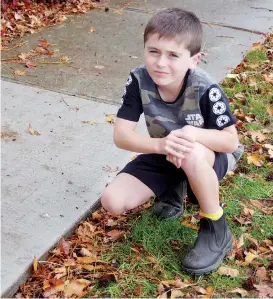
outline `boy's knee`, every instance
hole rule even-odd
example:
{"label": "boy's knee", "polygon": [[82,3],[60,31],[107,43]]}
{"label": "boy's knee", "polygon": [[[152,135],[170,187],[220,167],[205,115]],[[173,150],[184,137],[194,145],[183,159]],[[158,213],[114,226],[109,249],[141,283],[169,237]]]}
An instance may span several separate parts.
{"label": "boy's knee", "polygon": [[109,213],[114,216],[117,216],[125,212],[125,209],[124,200],[120,197],[115,194],[114,193],[108,185],[108,187],[106,187],[101,197],[101,203],[104,209]]}
{"label": "boy's knee", "polygon": [[196,143],[195,146],[190,153],[187,154],[185,159],[183,160],[182,167],[186,173],[187,171],[194,172],[199,170],[201,169],[205,163],[207,165],[208,162],[206,158],[206,147],[199,143]]}

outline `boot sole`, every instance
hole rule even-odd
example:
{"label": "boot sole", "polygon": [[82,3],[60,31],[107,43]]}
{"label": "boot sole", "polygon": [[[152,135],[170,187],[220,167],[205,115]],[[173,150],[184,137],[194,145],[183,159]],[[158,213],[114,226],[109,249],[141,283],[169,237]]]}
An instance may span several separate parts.
{"label": "boot sole", "polygon": [[190,274],[199,275],[203,275],[208,274],[216,270],[220,265],[223,261],[224,259],[232,249],[233,245],[233,240],[231,239],[224,249],[223,253],[222,254],[216,262],[212,265],[206,268],[200,269],[191,269],[187,268],[182,265],[182,270]]}

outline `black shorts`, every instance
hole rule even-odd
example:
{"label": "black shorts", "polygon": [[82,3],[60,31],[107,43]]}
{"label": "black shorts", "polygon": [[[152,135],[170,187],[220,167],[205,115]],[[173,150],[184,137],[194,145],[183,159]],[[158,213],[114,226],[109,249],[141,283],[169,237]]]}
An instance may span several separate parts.
{"label": "black shorts", "polygon": [[[152,154],[140,154],[133,160],[126,165],[119,173],[127,173],[137,178],[152,190],[156,196],[159,196],[170,189],[175,187],[182,181],[187,179],[185,172],[181,168],[177,169],[175,165],[170,162],[166,160],[166,155]],[[219,181],[224,177],[227,172],[228,167],[228,163],[227,154],[223,153],[219,153],[215,152],[215,160],[213,168],[217,176]]]}

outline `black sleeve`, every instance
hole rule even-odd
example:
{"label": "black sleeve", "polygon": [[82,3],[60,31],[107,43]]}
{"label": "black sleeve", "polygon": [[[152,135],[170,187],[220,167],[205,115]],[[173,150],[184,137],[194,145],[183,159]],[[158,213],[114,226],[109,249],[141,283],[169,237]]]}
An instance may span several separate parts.
{"label": "black sleeve", "polygon": [[226,96],[222,90],[219,85],[215,84],[209,87],[203,95],[200,100],[200,107],[202,115],[203,115],[205,128],[209,129],[213,129],[222,130],[227,127],[236,124],[236,119],[232,114],[230,109],[229,102]]}
{"label": "black sleeve", "polygon": [[134,75],[131,73],[129,76],[125,85],[124,92],[122,98],[122,104],[118,111],[117,116],[117,117],[128,120],[137,122],[139,119],[143,111],[142,103],[140,94],[138,82]]}

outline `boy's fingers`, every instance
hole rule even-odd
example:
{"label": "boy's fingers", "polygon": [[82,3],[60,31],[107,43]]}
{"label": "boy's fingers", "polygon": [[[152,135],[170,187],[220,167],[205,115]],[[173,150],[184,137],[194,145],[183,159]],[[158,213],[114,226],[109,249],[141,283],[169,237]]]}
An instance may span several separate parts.
{"label": "boy's fingers", "polygon": [[175,157],[183,159],[185,157],[183,153],[181,152],[176,151],[173,147],[167,145],[166,147],[165,145],[165,150],[167,154],[170,154],[174,156]]}
{"label": "boy's fingers", "polygon": [[[171,140],[170,138],[169,140],[176,143],[177,144],[187,147],[188,149],[192,149],[195,146],[193,142],[190,142],[187,140],[186,139],[175,136],[172,136]],[[168,143],[168,140],[167,141]]]}
{"label": "boy's fingers", "polygon": [[[182,153],[187,153],[191,152],[192,148],[189,148],[187,145],[187,143],[178,143],[174,141],[170,140],[167,140],[166,143],[165,147],[170,148],[171,148],[175,151],[184,154]],[[175,155],[176,156],[179,158],[180,158],[179,156]],[[168,153],[167,149],[166,152]],[[171,154],[173,154],[172,152]]]}
{"label": "boy's fingers", "polygon": [[176,131],[172,131],[172,134],[177,137],[182,138],[188,141],[189,142],[194,143],[195,141],[195,139],[189,135],[184,132],[183,132],[180,130],[174,130]]}

